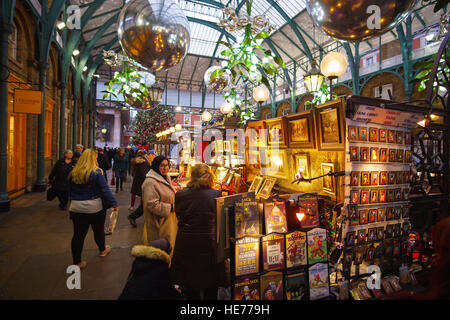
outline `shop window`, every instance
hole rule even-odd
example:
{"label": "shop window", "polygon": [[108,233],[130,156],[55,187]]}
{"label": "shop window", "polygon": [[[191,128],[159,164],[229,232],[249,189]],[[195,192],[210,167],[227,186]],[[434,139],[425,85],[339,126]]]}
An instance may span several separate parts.
{"label": "shop window", "polygon": [[282,116],[286,116],[290,114],[290,109],[286,108],[288,109],[284,109],[282,112]]}
{"label": "shop window", "polygon": [[49,158],[47,157],[51,157],[52,153],[52,144],[53,114],[53,105],[51,105],[47,103],[46,105],[45,114],[45,126],[44,130],[45,148],[44,157]]}
{"label": "shop window", "polygon": [[15,60],[17,60],[17,50],[18,34],[18,30],[15,23],[13,23],[13,31],[9,36],[9,57]]}
{"label": "shop window", "polygon": [[366,59],[366,66],[369,66],[373,64],[374,62],[373,56],[369,57]]}
{"label": "shop window", "polygon": [[375,98],[379,98],[387,100],[392,100],[391,97],[393,94],[393,88],[392,84],[385,84],[387,85],[382,85],[374,88],[374,96]]}

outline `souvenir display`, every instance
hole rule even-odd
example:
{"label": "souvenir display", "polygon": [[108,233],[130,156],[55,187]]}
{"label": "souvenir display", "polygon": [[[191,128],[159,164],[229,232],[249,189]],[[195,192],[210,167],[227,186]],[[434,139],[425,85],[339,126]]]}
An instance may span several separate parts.
{"label": "souvenir display", "polygon": [[324,263],[317,263],[309,268],[309,288],[310,300],[316,300],[324,298],[329,296],[330,290],[329,292],[328,269],[328,265]]}
{"label": "souvenir display", "polygon": [[247,278],[238,279],[234,284],[234,300],[260,300],[260,288],[259,277],[251,277]]}
{"label": "souvenir display", "polygon": [[283,300],[284,291],[283,280],[283,273],[279,272],[272,271],[261,276],[260,280],[261,286],[261,300]]}
{"label": "souvenir display", "polygon": [[251,237],[246,237],[236,241],[235,252],[235,260],[236,262],[235,275],[238,276],[257,273],[259,272],[259,239]]}
{"label": "souvenir display", "polygon": [[269,234],[269,235],[262,237],[263,262],[263,267],[264,271],[268,271],[275,270],[284,269],[285,259],[284,255],[285,249],[285,242],[284,235],[273,234]]}
{"label": "souvenir display", "polygon": [[286,290],[286,300],[306,300],[308,297],[308,283],[307,276],[305,272],[296,273],[288,274],[286,276],[285,286]]}
{"label": "souvenir display", "polygon": [[301,266],[307,264],[307,252],[306,233],[298,231],[291,232],[293,233],[286,234],[286,268],[292,268]]}
{"label": "souvenir display", "polygon": [[310,265],[318,262],[327,261],[327,244],[326,229],[316,228],[307,233],[308,253],[308,262]]}
{"label": "souvenir display", "polygon": [[275,232],[282,233],[286,233],[288,229],[287,230],[286,211],[286,202],[282,199],[276,198],[272,198],[264,201],[264,211],[266,234]]}

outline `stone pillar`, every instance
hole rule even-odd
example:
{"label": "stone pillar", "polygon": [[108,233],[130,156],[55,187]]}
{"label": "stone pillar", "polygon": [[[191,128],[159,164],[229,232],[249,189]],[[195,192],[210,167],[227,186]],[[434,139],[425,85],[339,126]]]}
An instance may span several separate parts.
{"label": "stone pillar", "polygon": [[39,90],[41,91],[42,97],[41,114],[39,115],[38,130],[38,136],[37,159],[37,178],[33,188],[35,192],[42,192],[46,190],[47,184],[45,178],[45,138],[44,134],[45,126],[45,97],[46,75],[49,64],[44,61],[40,61],[38,66],[39,70]]}
{"label": "stone pillar", "polygon": [[0,79],[5,79],[0,82],[0,212],[5,212],[10,210],[10,200],[7,191],[7,149],[8,127],[8,73],[8,64],[9,54],[8,50],[9,46],[9,36],[13,31],[13,25],[9,23],[0,23]]}

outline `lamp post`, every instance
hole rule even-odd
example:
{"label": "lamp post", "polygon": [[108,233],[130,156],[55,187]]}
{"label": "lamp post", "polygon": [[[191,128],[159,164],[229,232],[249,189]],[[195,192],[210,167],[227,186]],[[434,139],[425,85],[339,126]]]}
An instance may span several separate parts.
{"label": "lamp post", "polygon": [[311,64],[311,68],[308,72],[304,77],[304,82],[306,87],[310,93],[313,93],[319,91],[321,87],[324,80],[324,76],[320,71],[317,65],[317,63],[314,59]]}
{"label": "lamp post", "polygon": [[348,64],[347,59],[345,55],[339,52],[329,52],[323,59],[320,66],[321,71],[324,75],[330,82],[330,100],[332,100],[332,81],[343,75],[346,71]]}
{"label": "lamp post", "polygon": [[268,100],[270,95],[270,93],[266,86],[262,84],[262,85],[259,86],[254,88],[253,91],[253,99],[258,102],[260,109],[262,108],[262,104],[263,102]]}
{"label": "lamp post", "polygon": [[105,142],[105,147],[104,145],[105,149],[107,147],[106,134],[108,130],[106,128],[102,128],[101,131],[103,135],[103,138]]}

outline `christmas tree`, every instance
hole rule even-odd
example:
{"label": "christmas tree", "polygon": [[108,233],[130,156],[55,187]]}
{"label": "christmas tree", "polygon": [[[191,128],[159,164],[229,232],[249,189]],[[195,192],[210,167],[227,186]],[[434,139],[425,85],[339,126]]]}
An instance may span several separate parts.
{"label": "christmas tree", "polygon": [[165,106],[157,106],[150,109],[144,110],[139,110],[132,124],[132,128],[134,132],[134,136],[133,136],[131,141],[132,145],[146,145],[156,140],[156,134],[159,132],[167,129],[174,125],[174,116],[171,109]]}

